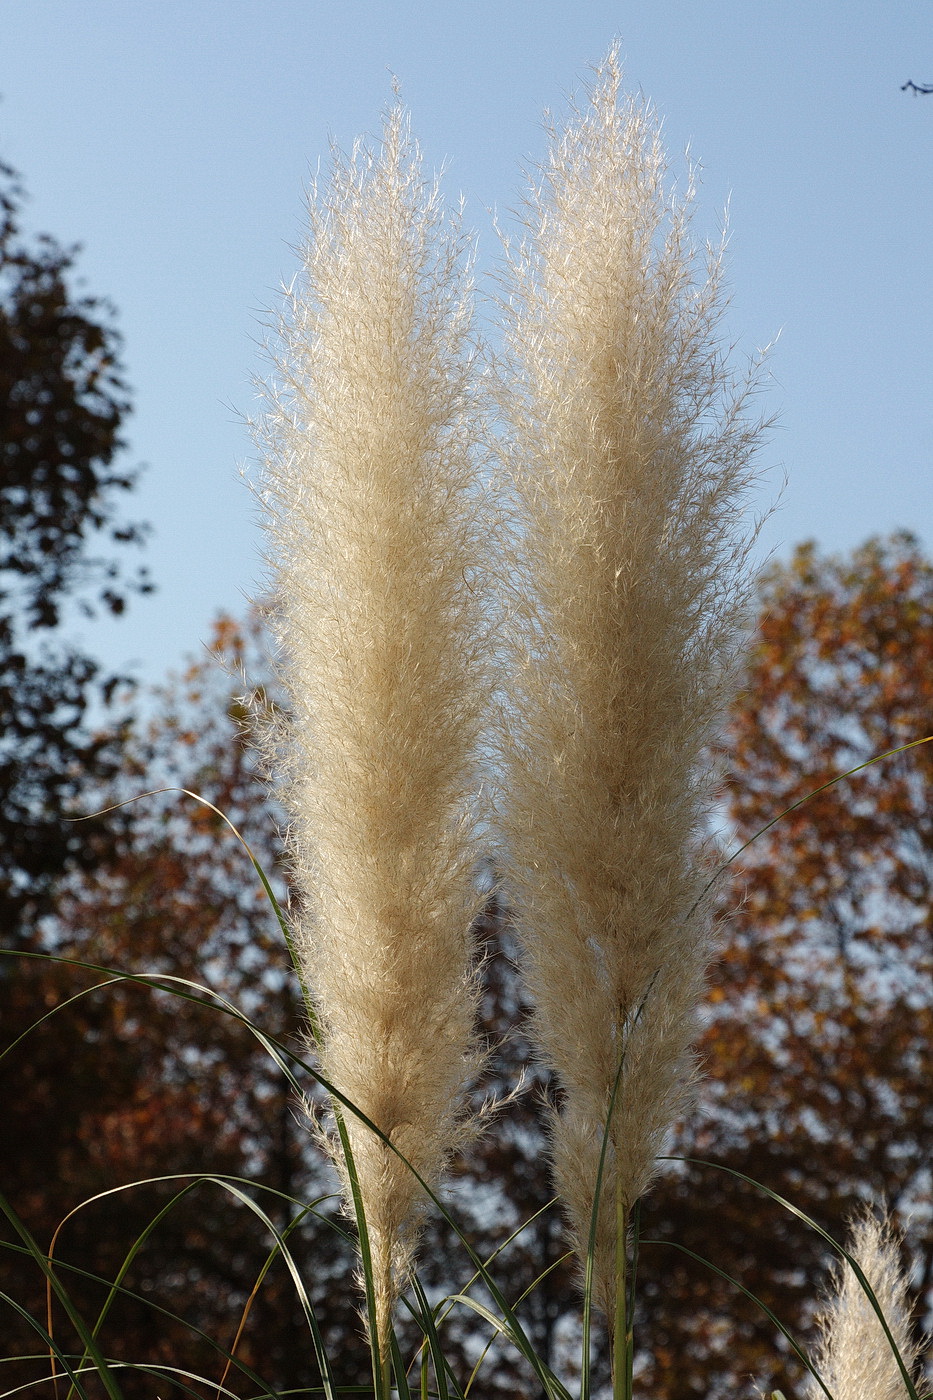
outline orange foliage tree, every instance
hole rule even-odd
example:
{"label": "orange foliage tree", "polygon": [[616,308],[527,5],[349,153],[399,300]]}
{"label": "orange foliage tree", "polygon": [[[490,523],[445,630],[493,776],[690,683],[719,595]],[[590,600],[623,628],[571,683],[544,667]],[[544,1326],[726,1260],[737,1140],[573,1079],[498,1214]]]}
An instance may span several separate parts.
{"label": "orange foliage tree", "polygon": [[[933,732],[933,569],[912,537],[904,535],[869,543],[847,558],[823,557],[811,543],[766,576],[746,680],[723,735],[724,807],[736,847],[751,839],[785,809],[801,804],[762,834],[730,867],[720,887],[724,943],[709,991],[709,1019],[702,1050],[707,1078],[698,1111],[681,1132],[677,1150],[740,1170],[783,1195],[840,1237],[844,1218],[862,1201],[885,1199],[907,1230],[920,1325],[929,1325],[933,1284],[930,1162],[933,1158],[933,913],[933,745],[919,744],[835,784],[837,775]],[[730,1286],[668,1246],[644,1251],[644,1369],[651,1393],[680,1399],[734,1395],[749,1376],[792,1393],[801,1369],[775,1342],[772,1324]],[[795,1219],[739,1182],[709,1168],[685,1165],[645,1205],[646,1229],[707,1256],[758,1294],[807,1340],[825,1258],[818,1241]]]}

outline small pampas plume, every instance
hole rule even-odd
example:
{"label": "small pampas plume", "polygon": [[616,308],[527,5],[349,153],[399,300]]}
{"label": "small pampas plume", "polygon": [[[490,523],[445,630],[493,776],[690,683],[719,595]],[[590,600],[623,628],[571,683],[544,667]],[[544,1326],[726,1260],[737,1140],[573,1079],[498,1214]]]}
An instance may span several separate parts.
{"label": "small pampas plume", "polygon": [[[816,1364],[824,1382],[835,1400],[906,1400],[910,1393],[890,1342],[860,1280],[848,1262],[842,1260],[835,1268],[832,1294],[821,1317],[821,1342]],[[914,1376],[921,1347],[913,1328],[908,1297],[908,1282],[901,1265],[899,1240],[888,1219],[879,1220],[868,1211],[852,1221],[847,1247],[871,1286],[907,1372]],[[807,1393],[811,1400],[826,1394],[811,1376]]]}
{"label": "small pampas plume", "polygon": [[690,188],[682,199],[668,193],[659,126],[648,108],[621,97],[619,57],[613,49],[563,130],[552,130],[550,153],[525,201],[523,241],[507,248],[502,305],[508,334],[499,394],[510,435],[502,452],[516,514],[511,653],[515,683],[502,713],[504,862],[535,1006],[534,1035],[561,1088],[562,1107],[553,1124],[553,1159],[580,1257],[586,1256],[599,1162],[613,1091],[622,1065],[609,1131],[595,1250],[594,1297],[611,1322],[621,1294],[618,1249],[632,1205],[651,1182],[666,1130],[683,1107],[693,1073],[690,1051],[710,948],[710,918],[703,906],[699,835],[712,787],[703,754],[729,694],[749,586],[743,508],[762,427],[746,411],[754,380],[736,382],[717,336],[723,301],[719,253],[709,249],[702,268],[689,234]]}
{"label": "small pampas plume", "polygon": [[[378,1126],[427,1181],[434,1182],[465,1129],[464,1092],[476,1069],[470,927],[476,909],[473,764],[486,685],[481,597],[485,547],[476,487],[477,407],[471,322],[470,249],[455,218],[444,213],[436,184],[425,180],[404,112],[397,106],[387,115],[381,147],[356,146],[349,160],[336,155],[328,185],[310,198],[310,230],[300,275],[288,294],[265,412],[255,428],[264,461],[263,487],[274,588],[272,616],[291,713],[274,739],[299,903],[293,938],[320,1032],[315,1047],[325,1076]],[[380,1349],[387,1347],[389,1313],[411,1263],[423,1194],[408,1167],[363,1124],[345,1112],[371,1247]]]}

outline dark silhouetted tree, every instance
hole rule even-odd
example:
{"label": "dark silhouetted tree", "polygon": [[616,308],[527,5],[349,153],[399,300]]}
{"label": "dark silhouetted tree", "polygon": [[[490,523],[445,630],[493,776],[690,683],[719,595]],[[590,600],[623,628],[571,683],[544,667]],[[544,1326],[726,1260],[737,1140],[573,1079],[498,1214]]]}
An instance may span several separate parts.
{"label": "dark silhouetted tree", "polygon": [[21,194],[13,171],[0,164],[0,925],[4,947],[27,946],[56,879],[71,863],[91,863],[99,857],[94,832],[70,827],[63,817],[86,782],[114,770],[119,761],[119,730],[87,724],[89,709],[112,695],[119,679],[103,675],[95,660],[62,642],[58,628],[67,607],[120,614],[130,591],[150,587],[143,571],[128,576],[118,560],[119,548],[142,541],[144,529],[119,519],[119,498],[134,485],[134,473],[116,465],[123,445],[120,430],[130,404],[109,307],[97,299],[76,296],[71,283],[74,255],[46,236],[25,244],[17,226]]}

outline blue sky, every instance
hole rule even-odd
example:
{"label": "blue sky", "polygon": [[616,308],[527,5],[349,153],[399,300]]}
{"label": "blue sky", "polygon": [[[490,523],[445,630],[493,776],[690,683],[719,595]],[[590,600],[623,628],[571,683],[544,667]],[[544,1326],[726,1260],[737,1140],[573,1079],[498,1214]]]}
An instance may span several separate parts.
{"label": "blue sky", "polygon": [[262,318],[294,268],[304,188],[332,138],[345,149],[357,134],[376,132],[396,74],[430,167],[446,164],[445,187],[480,233],[479,268],[493,267],[497,252],[490,211],[504,218],[517,202],[522,168],[542,154],[541,111],[555,111],[618,35],[629,81],[659,108],[675,169],[687,145],[704,166],[698,217],[701,232],[714,232],[729,201],[731,306],[726,327],[741,357],[778,338],[761,407],[780,416],[767,453],[773,492],[787,473],[782,509],[767,523],[762,545],[783,554],[805,537],[847,550],[870,534],[907,526],[933,549],[933,263],[933,96],[913,99],[899,85],[933,79],[933,7],[928,0],[641,0],[637,3],[496,0],[377,3],[373,0],[0,0],[0,157],[18,167],[29,190],[26,226],[84,246],[79,263],[88,291],[109,296],[117,307],[136,410],[128,426],[129,459],[148,464],[131,512],[156,527],[148,555],[160,591],[134,605],[128,621],[85,629],[82,640],[111,665],[132,662],[141,678],[156,681],[200,646],[218,609],[240,611],[263,577],[254,505],[238,471],[252,451],[238,415],[254,407],[251,377],[262,372]]}

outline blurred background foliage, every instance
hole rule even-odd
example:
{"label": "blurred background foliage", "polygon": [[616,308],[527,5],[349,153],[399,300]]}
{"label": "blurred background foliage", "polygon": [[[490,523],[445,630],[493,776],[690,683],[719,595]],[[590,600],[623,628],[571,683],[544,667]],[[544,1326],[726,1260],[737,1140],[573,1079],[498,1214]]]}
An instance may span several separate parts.
{"label": "blurred background foliage", "polygon": [[[278,814],[250,739],[249,718],[278,703],[261,615],[219,618],[209,653],[145,698],[67,641],[74,609],[120,611],[149,578],[124,563],[146,532],[119,512],[135,475],[117,466],[129,398],[109,307],[73,293],[73,253],[46,239],[26,248],[17,230],[18,182],[6,166],[0,169],[0,943],[0,1032],[5,1047],[51,1011],[0,1063],[0,1186],[45,1247],[71,1210],[54,1246],[57,1259],[112,1278],[133,1241],[193,1173],[241,1175],[282,1195],[257,1195],[278,1227],[335,1184],[283,1079],[243,1024],[203,1006],[124,981],[34,958],[36,953],[206,983],[274,1036],[301,1049],[301,1002],[279,931],[241,845],[211,811],[177,792],[145,797],[89,822],[72,817],[166,785],[196,790],[230,817],[288,901]],[[767,1183],[836,1234],[858,1201],[885,1198],[905,1228],[921,1330],[933,1321],[933,1105],[929,1091],[933,1021],[933,748],[920,745],[826,789],[761,835],[714,882],[722,946],[710,978],[697,1108],[678,1129],[672,1154],[712,1160]],[[808,543],[763,576],[743,683],[720,736],[721,802],[711,817],[710,868],[836,774],[927,734],[933,709],[933,566],[906,533],[836,559]],[[768,1322],[736,1289],[673,1247],[682,1244],[739,1279],[807,1339],[826,1259],[802,1225],[735,1179],[697,1162],[672,1162],[643,1206],[638,1322],[640,1387],[660,1400],[709,1400],[776,1385],[792,1395],[800,1373]],[[186,1368],[221,1380],[223,1364],[191,1326],[230,1346],[247,1309],[236,1353],[280,1389],[318,1384],[312,1350],[290,1278],[278,1260],[253,1296],[271,1242],[258,1220],[220,1186],[202,1182],[178,1200],[140,1250],[104,1334],[111,1354]],[[503,1291],[514,1300],[549,1268],[520,1311],[547,1362],[572,1369],[578,1303],[545,1168],[542,1106],[554,1089],[530,1059],[514,939],[489,866],[487,907],[476,931],[483,958],[482,1028],[494,1049],[480,1094],[510,1092],[525,1073],[525,1090],[454,1167],[450,1206],[483,1256],[538,1210],[542,1213],[496,1260]],[[334,1203],[290,1238],[343,1384],[366,1384],[369,1369],[346,1248],[328,1223]],[[45,1285],[6,1225],[0,1228],[0,1290],[44,1319]],[[422,1258],[425,1284],[439,1295],[466,1282],[467,1262],[442,1222],[428,1222]],[[476,1384],[476,1395],[535,1396],[524,1367],[497,1343]],[[475,1316],[459,1309],[444,1330],[453,1364],[466,1376],[485,1343]],[[2,1356],[40,1351],[29,1324],[3,1304]],[[34,1363],[4,1361],[0,1378],[9,1390],[39,1374]],[[160,1395],[166,1383],[132,1375],[123,1382],[128,1397]],[[74,1293],[92,1317],[102,1290],[77,1278]],[[252,1383],[231,1374],[224,1384],[247,1395]]]}

